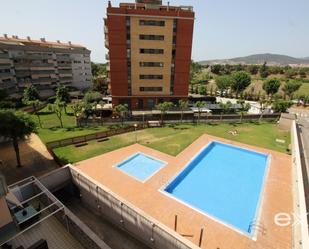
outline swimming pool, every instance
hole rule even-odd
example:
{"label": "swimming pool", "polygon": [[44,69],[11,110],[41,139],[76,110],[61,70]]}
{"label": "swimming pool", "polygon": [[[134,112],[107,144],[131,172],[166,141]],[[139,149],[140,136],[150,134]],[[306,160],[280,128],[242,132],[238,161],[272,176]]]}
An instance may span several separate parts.
{"label": "swimming pool", "polygon": [[140,152],[135,154],[118,164],[116,166],[123,171],[133,177],[141,181],[145,181],[153,175],[163,167],[164,167],[166,163],[160,160]]}
{"label": "swimming pool", "polygon": [[236,230],[251,236],[252,234],[250,227],[250,223],[256,219],[265,174],[268,162],[268,155],[217,142],[211,142],[207,147],[203,148],[173,180],[163,190],[178,200],[219,221],[236,229]]}

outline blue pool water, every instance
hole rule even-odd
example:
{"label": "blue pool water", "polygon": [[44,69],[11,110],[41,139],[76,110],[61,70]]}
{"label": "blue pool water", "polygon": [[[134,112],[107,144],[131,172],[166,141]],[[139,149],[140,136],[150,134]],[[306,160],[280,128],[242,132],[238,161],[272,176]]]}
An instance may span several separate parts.
{"label": "blue pool water", "polygon": [[139,180],[144,181],[151,176],[165,165],[165,162],[146,155],[142,153],[137,153],[132,156],[124,161],[118,164],[117,163],[117,167],[124,171],[126,173]]}
{"label": "blue pool water", "polygon": [[205,213],[227,224],[232,226],[245,233],[250,233],[249,227],[251,222],[255,220],[268,159],[267,155],[216,142],[212,142],[199,153],[186,167],[164,190],[176,198]]}

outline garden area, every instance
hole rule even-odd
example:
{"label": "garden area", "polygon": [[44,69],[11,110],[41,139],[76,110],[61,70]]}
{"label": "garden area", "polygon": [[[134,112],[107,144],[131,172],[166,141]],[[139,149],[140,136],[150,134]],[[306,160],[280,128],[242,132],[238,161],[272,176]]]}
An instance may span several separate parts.
{"label": "garden area", "polygon": [[[273,150],[285,153],[289,153],[288,149],[290,142],[290,133],[279,129],[277,125],[272,123],[240,123],[238,124],[187,124],[169,125],[159,128],[151,128],[110,137],[105,142],[89,141],[86,146],[78,147],[71,145],[54,149],[54,152],[63,163],[73,163],[93,157],[129,145],[134,144],[136,140],[140,144],[157,150],[170,155],[175,156],[183,150],[199,137],[204,134],[207,134],[220,137],[231,140],[248,144]],[[276,142],[277,138],[286,142],[282,143]],[[230,131],[236,131],[236,134]]]}

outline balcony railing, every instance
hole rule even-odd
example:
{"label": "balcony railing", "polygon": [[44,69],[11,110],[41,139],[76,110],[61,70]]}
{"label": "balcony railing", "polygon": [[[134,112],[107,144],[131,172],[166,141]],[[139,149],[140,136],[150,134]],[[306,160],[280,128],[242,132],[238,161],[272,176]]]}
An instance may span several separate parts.
{"label": "balcony railing", "polygon": [[0,72],[0,78],[7,78],[14,77],[12,73],[10,72]]}
{"label": "balcony railing", "polygon": [[0,53],[0,59],[9,59],[9,54],[5,53]]}

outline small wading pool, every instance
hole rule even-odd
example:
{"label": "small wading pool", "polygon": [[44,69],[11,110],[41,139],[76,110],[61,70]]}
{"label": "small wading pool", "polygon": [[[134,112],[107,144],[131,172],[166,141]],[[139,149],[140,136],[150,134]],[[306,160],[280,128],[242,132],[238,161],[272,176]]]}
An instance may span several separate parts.
{"label": "small wading pool", "polygon": [[189,206],[227,225],[231,226],[235,229],[250,236],[253,236],[250,225],[257,217],[264,178],[268,162],[268,155],[217,142],[212,142],[193,158],[187,165],[164,189],[169,195]]}
{"label": "small wading pool", "polygon": [[155,158],[139,152],[133,155],[122,162],[116,165],[119,169],[123,171],[129,175],[139,180],[144,182],[145,181],[166,165],[166,163],[160,160]]}

